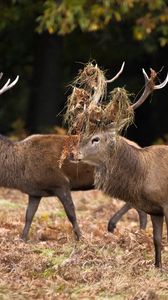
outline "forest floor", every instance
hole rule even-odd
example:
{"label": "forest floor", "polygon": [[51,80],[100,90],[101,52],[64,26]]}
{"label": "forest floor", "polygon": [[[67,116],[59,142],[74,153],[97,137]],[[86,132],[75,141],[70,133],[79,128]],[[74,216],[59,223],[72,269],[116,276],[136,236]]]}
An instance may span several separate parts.
{"label": "forest floor", "polygon": [[18,239],[24,224],[24,218],[27,201],[27,196],[17,191],[0,188],[0,195],[0,300],[27,299],[58,299],[62,300],[77,299],[86,299],[143,300],[168,299],[168,246],[166,240],[166,230],[164,226],[163,251],[163,271],[154,268],[154,252],[152,240],[152,231],[150,219],[145,232],[140,230],[136,211],[132,209],[122,218],[113,234],[107,232],[107,224],[109,219],[122,204],[120,201],[110,199],[104,196],[99,191],[73,192],[73,198],[75,203],[78,220],[83,236],[80,242],[76,242],[72,230],[71,225],[68,221],[61,205],[55,198],[47,198],[42,200],[31,229],[29,242],[25,243]]}

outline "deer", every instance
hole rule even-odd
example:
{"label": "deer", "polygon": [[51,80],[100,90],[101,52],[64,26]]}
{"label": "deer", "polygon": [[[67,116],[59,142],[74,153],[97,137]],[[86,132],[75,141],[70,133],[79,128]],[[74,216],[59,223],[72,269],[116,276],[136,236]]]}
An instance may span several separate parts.
{"label": "deer", "polygon": [[[80,140],[77,150],[71,155],[74,162],[83,162],[95,166],[95,184],[96,188],[100,189],[110,196],[119,199],[123,200],[134,208],[139,209],[150,215],[153,229],[153,239],[155,254],[155,267],[162,268],[161,251],[161,245],[163,226],[163,218],[165,217],[168,233],[168,146],[164,145],[154,145],[142,148],[137,148],[130,144],[118,133],[121,132],[127,120],[123,119],[118,123],[111,121],[107,128],[103,130],[88,134],[83,133]],[[161,89],[168,83],[168,73],[165,80],[160,84],[156,85],[154,81],[156,74],[151,68],[151,75],[149,78],[144,69],[142,69],[145,80],[145,87],[144,91],[138,100],[129,107],[134,110],[144,103],[144,102],[153,91]]]}
{"label": "deer", "polygon": [[[66,161],[62,170],[59,167],[59,161],[65,142],[69,144],[69,137],[64,138],[60,136],[50,134],[44,135],[32,135],[23,140],[16,142],[11,141],[7,138],[1,135],[0,138],[0,147],[1,151],[0,162],[0,186],[17,189],[24,193],[28,194],[28,203],[25,220],[25,225],[21,237],[24,241],[27,241],[30,228],[34,216],[37,210],[42,197],[57,196],[62,204],[68,218],[72,225],[75,236],[79,241],[80,235],[80,230],[77,222],[75,210],[70,191],[70,182],[68,175],[71,171],[71,167],[66,165]],[[91,169],[86,167],[82,172],[84,176],[83,176],[80,182],[74,172],[71,179],[71,186],[74,187],[79,188],[84,185],[90,187],[90,183],[87,179],[87,174],[91,172]],[[2,94],[11,88],[17,83],[19,76],[17,76],[15,80],[10,83],[10,78],[0,90],[0,95]],[[65,166],[67,175],[63,173],[63,169]],[[78,171],[80,175],[81,166],[79,166]],[[0,78],[2,78],[2,72]]]}
{"label": "deer", "polygon": [[[22,240],[27,241],[31,225],[35,214],[37,210],[42,197],[57,196],[64,208],[67,216],[73,227],[75,235],[78,240],[80,237],[80,231],[76,219],[75,210],[70,191],[89,190],[94,188],[94,167],[87,164],[81,163],[77,166],[67,159],[64,160],[60,169],[59,161],[65,146],[72,143],[76,143],[78,140],[78,136],[58,135],[52,134],[48,135],[44,135],[32,135],[21,141],[17,142],[13,142],[0,134],[0,186],[17,189],[27,194],[29,198],[26,212],[24,229],[21,235]],[[111,230],[115,228],[117,223],[125,212],[126,213],[131,207],[128,203],[111,218]],[[9,79],[0,90],[0,95],[13,87],[19,81],[19,75],[12,83]],[[145,230],[146,224],[146,214],[138,210],[140,221],[140,227]],[[3,73],[0,73],[0,80],[2,77]]]}

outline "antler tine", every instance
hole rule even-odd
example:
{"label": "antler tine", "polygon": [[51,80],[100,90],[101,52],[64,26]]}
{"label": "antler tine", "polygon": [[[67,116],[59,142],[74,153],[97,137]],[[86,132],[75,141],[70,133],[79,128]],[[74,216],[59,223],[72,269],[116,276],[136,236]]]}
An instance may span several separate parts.
{"label": "antler tine", "polygon": [[122,65],[119,71],[114,77],[109,80],[106,80],[106,83],[111,83],[117,79],[123,71],[125,63],[125,60],[122,64]]}
{"label": "antler tine", "polygon": [[143,67],[142,70],[145,80],[145,84],[148,84],[146,83],[150,80],[145,70],[144,69]]}
{"label": "antler tine", "polygon": [[166,78],[161,84],[157,85],[155,85],[154,81],[155,81],[157,74],[154,70],[150,69],[151,71],[151,75],[149,78],[148,76],[144,69],[142,69],[143,74],[145,79],[145,89],[143,93],[139,99],[132,105],[131,104],[131,108],[135,110],[137,108],[141,105],[154,90],[163,88],[167,83],[168,81],[168,73],[166,77]]}
{"label": "antler tine", "polygon": [[[5,84],[0,90],[0,95],[11,88],[18,82],[19,78],[18,74],[16,78],[13,82],[10,83],[11,80],[9,78],[8,80]],[[3,73],[0,73],[0,80],[2,77]]]}
{"label": "antler tine", "polygon": [[168,82],[168,72],[167,75],[165,79],[161,84],[157,85],[156,84],[154,88],[155,90],[163,88]]}

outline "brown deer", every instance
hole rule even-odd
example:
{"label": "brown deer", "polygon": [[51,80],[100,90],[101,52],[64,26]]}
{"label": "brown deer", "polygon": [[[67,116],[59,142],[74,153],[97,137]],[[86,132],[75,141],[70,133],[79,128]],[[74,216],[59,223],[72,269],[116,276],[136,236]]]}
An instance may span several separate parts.
{"label": "brown deer", "polygon": [[[144,148],[138,148],[131,145],[122,137],[118,135],[118,131],[124,127],[125,119],[118,124],[112,121],[110,128],[106,130],[89,135],[84,135],[81,139],[79,146],[79,150],[76,155],[76,160],[81,161],[96,166],[95,179],[95,183],[96,187],[102,190],[109,195],[116,198],[121,199],[128,203],[132,206],[141,210],[151,215],[151,217],[153,228],[153,236],[155,251],[155,267],[161,267],[161,245],[163,221],[163,217],[165,216],[167,227],[168,229],[168,146],[160,145],[155,145]],[[168,75],[163,83],[155,86],[152,70],[150,79],[143,69],[145,80],[145,89],[139,100],[130,107],[135,109],[142,104],[152,91],[154,90],[163,88],[168,83]]]}
{"label": "brown deer", "polygon": [[[40,201],[43,196],[57,196],[63,205],[66,213],[73,227],[78,240],[80,235],[79,229],[76,220],[75,211],[71,196],[70,190],[86,190],[93,189],[94,185],[93,167],[82,163],[77,166],[66,159],[63,163],[61,169],[59,166],[59,161],[65,146],[79,139],[75,136],[60,136],[52,134],[54,135],[33,135],[21,141],[15,143],[6,138],[7,137],[0,136],[0,147],[1,151],[0,162],[0,186],[18,189],[29,195],[28,207],[26,213],[25,226],[21,236],[23,240],[28,240],[28,235],[33,218],[38,208]],[[126,204],[121,210],[114,215],[110,222],[111,226],[111,230],[116,227],[116,224],[125,212],[126,212],[131,208],[129,204]],[[0,95],[14,86],[19,78],[18,76],[11,84],[9,79],[4,86],[0,90]],[[140,228],[146,228],[146,216],[143,212],[138,211],[140,219]],[[3,74],[1,72],[0,77],[1,78]]]}
{"label": "brown deer", "polygon": [[[71,172],[71,166],[66,166],[66,160],[61,170],[59,167],[59,162],[65,143],[69,143],[69,137],[63,137],[55,135],[33,135],[19,142],[13,142],[6,138],[7,137],[0,136],[0,147],[1,151],[0,166],[0,186],[17,189],[29,195],[29,200],[26,215],[25,227],[21,236],[23,240],[27,240],[30,227],[35,213],[42,197],[53,196],[57,196],[60,200],[64,208],[68,218],[72,224],[75,235],[79,240],[80,232],[76,218],[74,205],[70,193],[70,183],[73,189],[73,187],[79,188],[84,185],[86,186],[90,186],[90,182],[87,175],[92,169],[86,167],[84,171],[82,168],[83,177],[79,181],[76,174],[75,177],[75,170],[71,178],[71,184],[68,178],[68,174]],[[19,78],[18,76],[11,84],[9,79],[0,91],[0,95],[15,85]],[[64,167],[66,168],[66,174],[63,173]],[[78,172],[80,173],[81,167],[79,166]],[[72,165],[72,169],[77,170]],[[2,76],[1,72],[0,79]]]}

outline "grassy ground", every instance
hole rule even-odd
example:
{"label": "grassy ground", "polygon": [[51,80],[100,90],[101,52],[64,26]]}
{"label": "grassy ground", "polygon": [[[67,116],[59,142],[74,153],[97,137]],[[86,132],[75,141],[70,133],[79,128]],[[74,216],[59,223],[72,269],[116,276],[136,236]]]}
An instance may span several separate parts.
{"label": "grassy ground", "polygon": [[17,191],[0,188],[0,195],[0,299],[8,300],[19,299],[86,299],[145,300],[168,299],[168,247],[166,243],[166,232],[164,227],[163,252],[163,261],[164,267],[162,271],[156,270],[153,266],[154,261],[151,224],[149,220],[146,232],[140,232],[136,213],[133,209],[124,217],[113,234],[107,233],[106,227],[109,218],[123,203],[105,197],[98,191],[79,192],[73,193],[79,224],[83,234],[81,242],[75,242],[71,227],[59,202],[53,198],[43,199],[31,228],[30,241],[26,244],[19,240],[19,236],[24,224],[24,217],[27,200],[26,196]]}

